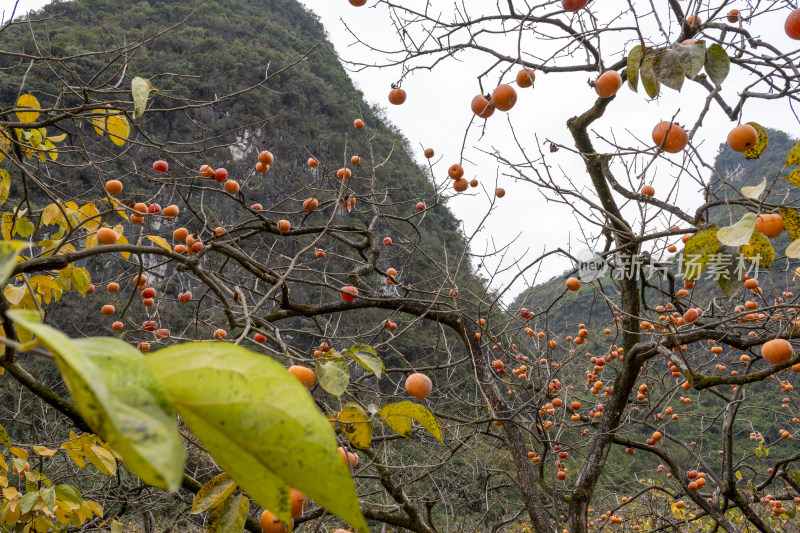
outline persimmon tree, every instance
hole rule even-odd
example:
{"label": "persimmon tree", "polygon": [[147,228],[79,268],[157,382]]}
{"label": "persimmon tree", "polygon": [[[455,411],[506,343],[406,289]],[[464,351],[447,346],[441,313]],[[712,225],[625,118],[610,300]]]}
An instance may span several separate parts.
{"label": "persimmon tree", "polygon": [[[702,176],[710,168],[693,149],[711,105],[737,122],[751,100],[794,100],[797,90],[792,54],[751,36],[744,21],[789,16],[770,5],[732,15],[727,2],[684,10],[676,1],[641,13],[634,4],[610,14],[586,2],[548,3],[531,9],[512,0],[458,13],[452,21],[430,15],[433,10],[379,0],[397,23],[399,49],[386,60],[406,77],[467,49],[494,57],[495,67],[477,74],[479,96],[463,105],[469,136],[535,90],[535,73],[584,72],[597,79],[597,101],[566,124],[574,143],[543,148],[518,143],[513,154],[498,153],[496,162],[529,188],[581,213],[604,277],[558,248],[529,263],[528,271],[557,253],[576,260],[574,272],[527,308],[508,309],[499,298],[514,286],[495,292],[483,284],[466,246],[436,262],[424,235],[449,198],[478,189],[468,161],[427,151],[433,183],[411,193],[397,186],[390,164],[398,156],[364,117],[353,117],[353,129],[328,133],[342,149],[332,154],[327,144],[279,150],[278,142],[243,127],[230,136],[206,137],[202,111],[222,101],[269,90],[274,73],[239,91],[209,100],[159,92],[159,73],[129,72],[130,59],[148,40],[94,53],[108,60],[80,88],[65,80],[82,58],[7,50],[5,57],[25,59],[12,68],[51,71],[61,90],[40,93],[23,78],[14,99],[0,109],[2,185],[3,370],[66,420],[67,429],[44,444],[0,441],[11,453],[0,464],[5,524],[34,531],[108,526],[108,512],[79,485],[64,483],[49,462],[120,478],[123,485],[193,492],[192,509],[211,531],[284,531],[285,525],[366,530],[367,522],[425,533],[484,527],[581,532],[596,529],[774,531],[793,519],[800,481],[788,443],[797,424],[790,370],[800,363],[792,348],[797,303],[772,264],[797,258],[800,217],[778,179],[796,186],[800,147],[789,151],[778,174],[740,188],[727,175]],[[621,146],[589,129],[615,106],[624,81],[644,99],[694,83],[708,92],[703,112],[682,127],[683,116],[653,117],[653,139]],[[765,388],[789,397],[773,404],[781,440],[750,425],[751,396]],[[148,117],[183,114],[199,126],[193,139],[154,139]],[[68,337],[55,318],[78,307],[89,309],[107,336]],[[755,159],[769,147],[765,128],[754,122],[727,140]],[[586,168],[586,180],[570,182],[554,175],[546,161],[557,151],[572,153]],[[690,178],[705,190],[704,204],[687,213],[666,190]],[[572,297],[591,294],[596,303],[569,325],[552,319]],[[77,167],[94,177],[76,199],[58,182],[58,171]],[[69,393],[44,383],[25,367],[53,358]],[[268,180],[293,180],[289,193],[267,203],[252,192]],[[545,37],[557,48],[546,61],[525,54],[526,47]],[[722,96],[736,69],[753,78],[736,89],[735,103]],[[389,102],[410,107],[414,99],[395,86]],[[488,217],[506,194],[500,187],[489,195]],[[682,268],[668,259],[683,236]],[[772,246],[784,226],[793,244]],[[121,520],[138,512],[120,505],[113,516]],[[179,512],[169,515],[174,525],[192,523]],[[245,154],[243,158],[221,156],[219,146]],[[424,277],[414,271],[422,259],[431,266]],[[655,167],[671,169],[651,184]],[[145,176],[145,191],[127,186]],[[703,447],[714,434],[722,448]]]}

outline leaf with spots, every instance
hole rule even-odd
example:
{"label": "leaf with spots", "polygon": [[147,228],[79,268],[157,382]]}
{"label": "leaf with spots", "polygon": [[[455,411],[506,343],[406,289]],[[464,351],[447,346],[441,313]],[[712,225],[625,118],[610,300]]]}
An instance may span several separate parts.
{"label": "leaf with spots", "polygon": [[730,70],[730,59],[722,46],[715,43],[710,46],[706,52],[705,69],[709,77],[716,85],[720,85],[726,78]]}
{"label": "leaf with spots", "polygon": [[672,49],[676,56],[682,68],[690,79],[694,79],[700,72],[703,69],[706,53],[705,45],[703,41],[698,41],[697,43],[689,45],[678,44],[676,43],[672,45]]}
{"label": "leaf with spots", "polygon": [[749,244],[740,247],[740,253],[752,264],[756,264],[760,268],[769,268],[774,261],[776,253],[768,237],[760,231],[754,231],[750,240]]}
{"label": "leaf with spots", "polygon": [[372,439],[372,429],[369,417],[362,407],[354,402],[347,402],[337,416],[338,424],[342,432],[357,449],[368,450],[370,447]]}
{"label": "leaf with spots", "polygon": [[250,503],[247,497],[243,493],[238,493],[229,497],[220,505],[213,508],[208,520],[206,529],[208,533],[241,533],[244,529],[249,509]]}
{"label": "leaf with spots", "polygon": [[636,93],[638,89],[639,72],[642,60],[644,49],[641,45],[634,46],[629,53],[627,59],[626,75],[629,87]]}
{"label": "leaf with spots", "polygon": [[792,240],[800,239],[800,213],[797,209],[786,207],[782,207],[779,212],[782,218],[787,233]]}
{"label": "leaf with spots", "polygon": [[672,50],[664,50],[657,54],[654,61],[654,71],[659,81],[669,88],[680,91],[684,82],[686,74],[679,61],[678,55]]}
{"label": "leaf with spots", "polygon": [[285,367],[268,357],[233,344],[214,342],[195,342],[164,348],[146,359],[164,385],[183,420],[224,471],[259,505],[270,510],[281,520],[287,523],[291,520],[289,487],[296,487],[324,508],[356,527],[360,533],[367,533],[367,526],[362,514],[350,473],[338,452],[338,444],[329,422],[319,411],[306,387],[286,371]]}
{"label": "leaf with spots", "polygon": [[683,258],[682,262],[683,274],[687,280],[697,280],[707,266],[710,256],[716,252],[720,245],[717,235],[718,226],[712,225],[695,233],[686,243],[683,253]]}
{"label": "leaf with spots", "polygon": [[[7,314],[18,325],[36,335],[51,351],[74,401],[89,427],[119,453],[130,470],[148,484],[167,490],[176,490],[182,482],[185,453],[175,413],[166,390],[148,365],[143,354],[124,341],[111,337],[99,337],[72,340],[58,330],[40,323],[38,313],[14,309]],[[113,460],[113,454],[98,446],[91,446],[91,450],[110,471],[110,464],[103,451]]]}
{"label": "leaf with spots", "polygon": [[395,432],[404,437],[411,437],[412,433],[412,420],[416,421],[432,434],[437,440],[442,441],[441,430],[435,416],[424,406],[408,401],[394,403],[385,405],[378,413]]}
{"label": "leaf with spots", "polygon": [[755,145],[743,153],[745,159],[758,159],[767,147],[769,142],[769,137],[765,128],[756,122],[748,122],[747,124],[753,127],[757,133],[757,140]]}
{"label": "leaf with spots", "polygon": [[219,506],[226,499],[231,495],[236,488],[236,483],[224,472],[218,475],[202,486],[195,496],[191,509],[191,514],[199,514],[211,508]]}

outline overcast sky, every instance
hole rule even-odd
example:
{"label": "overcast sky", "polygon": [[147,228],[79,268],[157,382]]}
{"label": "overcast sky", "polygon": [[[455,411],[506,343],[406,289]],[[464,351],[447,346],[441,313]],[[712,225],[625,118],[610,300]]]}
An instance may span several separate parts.
{"label": "overcast sky", "polygon": [[[488,122],[483,136],[474,128],[464,148],[466,178],[477,178],[493,193],[496,181],[508,192],[471,244],[473,253],[484,253],[513,242],[503,264],[510,268],[497,278],[495,287],[508,283],[518,271],[511,263],[514,258],[525,264],[544,251],[557,247],[582,250],[580,222],[567,208],[544,201],[535,188],[504,174],[504,169],[479,152],[497,150],[515,162],[522,158],[510,133],[510,120],[525,148],[536,152],[536,139],[541,143],[546,139],[570,145],[566,119],[589,108],[597,96],[586,84],[590,74],[538,74],[534,89],[518,89],[519,102],[509,114],[497,112]],[[390,121],[399,127],[415,149],[417,161],[423,162],[422,149],[431,146],[441,158],[434,171],[437,182],[446,179],[448,167],[459,160],[466,127],[473,116],[468,107],[473,96],[479,92],[477,77],[489,65],[484,58],[465,54],[460,61],[447,61],[431,72],[422,70],[402,81],[409,98],[403,106],[391,106],[386,99],[391,86],[401,75],[400,69],[366,69],[350,74],[369,102],[383,106]],[[595,123],[593,129],[607,138],[612,136],[624,146],[649,146],[652,127],[658,122],[677,114],[679,122],[690,123],[698,116],[707,93],[688,82],[680,93],[665,88],[654,102],[624,86],[602,120]],[[365,7],[354,8],[345,0],[300,0],[320,17],[338,53],[345,59],[374,63],[383,58],[356,43],[347,26],[362,40],[386,48],[397,43],[385,9],[375,8],[372,0]],[[743,119],[797,134],[797,122],[785,101],[747,104]],[[720,144],[734,124],[713,104],[699,135],[694,139],[705,162],[712,163]],[[482,221],[490,199],[470,188],[471,195],[463,194],[447,202],[469,235]],[[783,21],[789,11],[783,9],[746,28],[784,50],[794,50],[798,45],[783,34]],[[579,158],[563,150],[547,157],[553,175],[586,183],[585,170]],[[676,202],[688,209],[701,203],[697,184],[688,179],[678,187]],[[541,282],[571,266],[568,261],[554,259],[544,264],[536,282]],[[667,188],[669,171],[664,164],[651,173],[657,196]],[[738,73],[733,70],[721,94],[735,102]],[[19,8],[26,11],[47,4],[41,0],[21,0]],[[625,4],[624,0],[606,0],[602,5],[610,9]],[[0,0],[0,11],[11,9],[13,0]],[[487,0],[466,1],[466,5],[495,5]],[[517,282],[508,295],[515,295],[525,288]],[[444,9],[453,4],[450,0],[434,0]],[[486,260],[488,266],[495,267],[498,260]],[[605,51],[606,60],[617,60]]]}

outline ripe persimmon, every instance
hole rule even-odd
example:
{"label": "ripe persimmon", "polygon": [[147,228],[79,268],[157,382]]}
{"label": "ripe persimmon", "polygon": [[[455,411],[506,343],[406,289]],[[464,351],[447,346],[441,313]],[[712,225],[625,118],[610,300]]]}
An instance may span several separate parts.
{"label": "ripe persimmon", "polygon": [[338,448],[339,453],[342,457],[343,460],[351,469],[358,465],[359,459],[357,455],[351,452],[347,451],[342,447]]}
{"label": "ripe persimmon", "polygon": [[575,12],[583,8],[588,4],[588,0],[561,0],[562,6],[565,10],[571,12]]}
{"label": "ripe persimmon", "polygon": [[388,98],[390,103],[394,105],[402,105],[406,100],[407,95],[405,90],[399,88],[395,88],[390,91]]}
{"label": "ripe persimmon", "polygon": [[269,170],[269,165],[266,165],[260,162],[258,162],[255,167],[256,172],[261,173],[267,173]]}
{"label": "ripe persimmon", "polygon": [[349,3],[354,6],[356,7],[360,7],[366,4],[367,2],[367,0],[349,0]]}
{"label": "ripe persimmon", "polygon": [[113,305],[107,304],[108,305],[104,305],[101,309],[101,313],[106,316],[110,316],[114,314],[115,310],[115,308]]}
{"label": "ripe persimmon", "polygon": [[258,154],[257,158],[259,162],[265,165],[271,165],[274,161],[274,157],[272,153],[265,150]]}
{"label": "ripe persimmon", "polygon": [[782,364],[790,360],[793,355],[793,349],[791,344],[787,341],[783,339],[774,339],[765,343],[762,347],[761,354],[765,361],[771,364],[776,365]]}
{"label": "ripe persimmon", "polygon": [[515,104],[517,100],[517,95],[515,90],[509,84],[500,84],[493,92],[491,98],[491,104],[497,109],[501,111],[509,111]]}
{"label": "ripe persimmon", "polygon": [[622,85],[622,80],[621,76],[617,71],[609,70],[599,76],[595,83],[595,92],[602,98],[609,98],[615,94]]}
{"label": "ripe persimmon", "polygon": [[477,179],[474,179],[469,182],[470,187],[477,187],[479,183]]}
{"label": "ripe persimmon", "polygon": [[228,173],[226,169],[224,168],[218,168],[213,171],[213,178],[218,182],[223,182],[227,179]]}
{"label": "ripe persimmon", "polygon": [[571,277],[566,280],[566,285],[567,289],[571,291],[575,291],[579,290],[581,286],[581,281],[574,277]]}
{"label": "ripe persimmon", "polygon": [[180,213],[180,208],[176,205],[172,204],[164,208],[162,212],[162,216],[168,220],[175,219]]}
{"label": "ripe persimmon", "polygon": [[304,210],[308,212],[312,212],[318,208],[319,204],[318,200],[315,198],[308,198],[303,202],[303,206]]}
{"label": "ripe persimmon", "polygon": [[120,331],[124,328],[124,324],[120,321],[115,321],[112,325],[112,329],[116,331]]}
{"label": "ripe persimmon", "polygon": [[315,375],[313,371],[309,368],[297,365],[293,365],[288,368],[289,373],[290,373],[309,388],[313,387],[315,380]]}
{"label": "ripe persimmon", "polygon": [[727,21],[731,23],[736,23],[739,21],[740,17],[740,11],[737,9],[731,9],[727,15]]}
{"label": "ripe persimmon", "polygon": [[111,293],[116,293],[118,292],[120,287],[118,283],[114,282],[112,282],[107,285],[107,291]]}
{"label": "ripe persimmon", "polygon": [[432,381],[426,375],[419,373],[412,374],[406,379],[405,388],[408,393],[420,399],[426,398],[430,393],[432,389]]}
{"label": "ripe persimmon", "polygon": [[786,19],[784,28],[787,35],[791,38],[796,40],[800,40],[800,9],[795,9],[790,13]]}
{"label": "ripe persimmon", "polygon": [[235,194],[239,192],[240,188],[239,184],[237,181],[233,180],[227,180],[224,185],[225,190],[230,194]]}
{"label": "ripe persimmon", "polygon": [[689,26],[699,26],[703,23],[699,16],[696,17],[692,15],[689,16],[685,18],[686,22]]}
{"label": "ripe persimmon", "polygon": [[200,172],[203,177],[209,178],[213,176],[214,170],[213,168],[208,165],[202,165],[200,168]]}
{"label": "ripe persimmon", "polygon": [[434,151],[432,148],[428,148],[424,150],[424,157],[428,158],[429,159],[433,157],[434,155]]}
{"label": "ripe persimmon", "polygon": [[464,173],[463,167],[459,164],[453,164],[448,170],[448,174],[450,178],[455,180],[463,177]]}
{"label": "ripe persimmon", "polygon": [[462,192],[466,190],[469,186],[469,182],[466,179],[462,178],[458,178],[453,182],[453,186],[454,190],[458,192]]}
{"label": "ripe persimmon", "polygon": [[522,88],[527,88],[532,86],[535,80],[535,72],[531,69],[522,68],[518,73],[516,77],[516,81],[518,86]]}
{"label": "ripe persimmon", "polygon": [[307,498],[305,494],[297,489],[291,487],[290,491],[291,507],[291,513],[293,518],[296,518],[301,515],[307,502]]}
{"label": "ripe persimmon", "polygon": [[314,158],[310,158],[307,160],[307,164],[312,168],[316,168],[319,166],[319,162],[315,159]]}
{"label": "ripe persimmon", "polygon": [[118,237],[117,233],[112,229],[107,227],[103,227],[98,229],[96,234],[97,240],[100,244],[108,245],[112,245],[117,243]]}
{"label": "ripe persimmon", "polygon": [[[263,533],[287,533],[293,529],[294,521],[291,520],[288,530],[283,523],[279,521],[275,515],[268,510],[265,509],[260,518],[260,523]],[[352,4],[355,0],[351,0]]]}
{"label": "ripe persimmon", "polygon": [[759,214],[756,218],[755,230],[759,231],[771,239],[780,235],[784,226],[782,217],[778,214]]}
{"label": "ripe persimmon", "polygon": [[189,234],[188,230],[186,228],[180,227],[182,228],[177,228],[173,233],[173,239],[177,241],[185,241],[187,238]]}
{"label": "ripe persimmon", "polygon": [[498,188],[495,193],[497,198],[503,198],[505,195],[505,190],[502,188]]}
{"label": "ripe persimmon", "polygon": [[655,189],[651,186],[649,185],[645,185],[641,190],[641,194],[653,197],[655,193]]}
{"label": "ripe persimmon", "polygon": [[106,183],[105,188],[107,193],[112,196],[117,195],[121,193],[123,189],[123,185],[121,181],[117,180],[110,180]]}
{"label": "ripe persimmon", "polygon": [[344,168],[340,168],[337,172],[337,178],[341,180],[342,179],[350,179],[353,173],[349,170],[351,169]]}
{"label": "ripe persimmon", "polygon": [[277,224],[277,228],[280,233],[286,233],[290,230],[291,226],[291,223],[287,220],[282,220],[284,219],[280,220],[279,220]]}
{"label": "ripe persimmon", "polygon": [[481,94],[477,94],[472,100],[471,105],[472,112],[481,118],[487,119],[494,113],[495,109],[487,97]]}
{"label": "ripe persimmon", "polygon": [[663,150],[670,153],[677,153],[683,150],[688,143],[688,135],[684,129],[676,124],[666,121],[662,121],[655,126],[652,133],[652,138],[657,147],[663,147]]}
{"label": "ripe persimmon", "polygon": [[355,299],[358,294],[358,289],[352,286],[346,286],[341,289],[340,294],[342,299],[347,302],[351,302],[355,300]]}
{"label": "ripe persimmon", "polygon": [[417,211],[423,211],[427,208],[426,207],[425,203],[420,201],[420,202],[417,203],[416,206]]}
{"label": "ripe persimmon", "polygon": [[364,128],[366,126],[365,125],[364,121],[360,119],[356,119],[354,122],[354,127],[359,130]]}
{"label": "ripe persimmon", "polygon": [[733,150],[737,152],[743,152],[751,148],[756,144],[757,138],[757,131],[750,124],[743,124],[730,131],[727,137],[727,145]]}
{"label": "ripe persimmon", "polygon": [[356,155],[355,155],[351,157],[351,163],[355,165],[361,164],[360,163],[360,156]]}

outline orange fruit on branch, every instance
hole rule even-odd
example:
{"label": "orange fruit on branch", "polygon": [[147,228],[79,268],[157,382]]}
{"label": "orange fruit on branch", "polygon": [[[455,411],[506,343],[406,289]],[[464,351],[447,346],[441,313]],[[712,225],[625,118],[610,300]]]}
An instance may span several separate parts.
{"label": "orange fruit on branch", "polygon": [[313,387],[315,380],[315,375],[313,371],[309,368],[297,365],[293,365],[288,368],[289,372],[305,385],[309,388]]}
{"label": "orange fruit on branch", "polygon": [[406,100],[407,95],[405,90],[399,88],[395,88],[390,91],[388,99],[391,104],[396,105],[402,105]]}
{"label": "orange fruit on branch", "polygon": [[487,119],[494,113],[495,109],[488,99],[483,95],[478,93],[472,100],[471,104],[471,108],[472,112],[481,118]]}
{"label": "orange fruit on branch", "polygon": [[509,111],[515,104],[517,100],[517,95],[515,90],[509,84],[501,84],[492,92],[491,103],[493,107],[501,111]]}
{"label": "orange fruit on branch", "polygon": [[762,347],[761,354],[765,361],[771,364],[776,365],[782,364],[790,360],[793,355],[793,349],[791,344],[787,341],[783,339],[774,339],[765,343]]}
{"label": "orange fruit on branch", "polygon": [[432,381],[426,375],[419,373],[412,374],[406,379],[405,388],[408,393],[420,399],[426,398],[430,393],[432,389]]}
{"label": "orange fruit on branch", "polygon": [[784,226],[782,217],[778,214],[759,214],[756,218],[755,230],[762,232],[770,239],[774,238],[780,235]]}
{"label": "orange fruit on branch", "polygon": [[595,83],[595,92],[602,98],[609,98],[614,95],[622,85],[622,79],[620,74],[617,71],[611,70],[605,72],[599,76]]}
{"label": "orange fruit on branch", "polygon": [[516,77],[517,85],[522,88],[527,88],[532,86],[535,79],[535,72],[531,69],[522,68],[518,73]]}
{"label": "orange fruit on branch", "polygon": [[755,146],[757,139],[757,132],[754,127],[748,124],[743,124],[730,131],[727,137],[727,145],[733,150],[737,152],[744,152]]}
{"label": "orange fruit on branch", "polygon": [[688,135],[684,129],[676,124],[666,121],[662,121],[655,126],[652,133],[652,138],[657,147],[663,147],[664,151],[671,153],[677,153],[683,150],[688,145]]}

